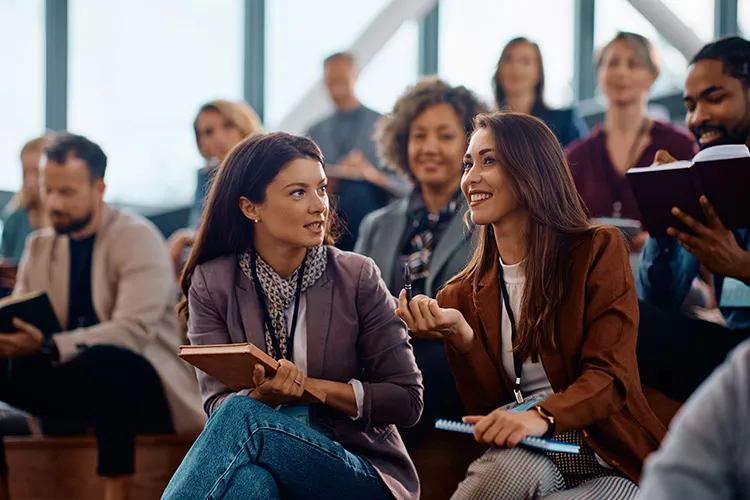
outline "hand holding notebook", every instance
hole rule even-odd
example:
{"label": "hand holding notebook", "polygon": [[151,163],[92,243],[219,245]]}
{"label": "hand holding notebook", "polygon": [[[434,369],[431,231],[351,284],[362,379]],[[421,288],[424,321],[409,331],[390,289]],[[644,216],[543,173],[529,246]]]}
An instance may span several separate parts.
{"label": "hand holding notebook", "polygon": [[[577,445],[538,437],[528,436],[521,440],[519,446],[525,447],[538,450],[552,452],[576,454],[580,454],[580,447]],[[435,428],[438,429],[474,435],[474,425],[446,420],[438,419],[435,423]]]}

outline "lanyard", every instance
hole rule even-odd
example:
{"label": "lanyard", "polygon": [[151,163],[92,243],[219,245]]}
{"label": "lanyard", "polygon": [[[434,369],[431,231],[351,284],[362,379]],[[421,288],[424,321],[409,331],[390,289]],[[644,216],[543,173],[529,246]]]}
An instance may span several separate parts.
{"label": "lanyard", "polygon": [[510,305],[509,296],[506,285],[504,280],[504,276],[501,264],[498,264],[498,277],[501,289],[502,300],[501,305],[501,314],[503,307],[508,316],[511,327],[511,348],[513,348],[513,359],[515,375],[515,379],[512,386],[514,395],[517,403],[519,404],[523,403],[523,396],[521,392],[521,383],[523,364],[520,353],[515,350],[515,345],[517,337],[517,330],[515,316]]}
{"label": "lanyard", "polygon": [[[275,359],[279,360],[283,358],[278,336],[275,332],[271,318],[267,308],[265,296],[262,285],[258,279],[256,265],[256,254],[253,250],[251,253],[251,260],[250,265],[253,278],[255,284],[260,305],[263,312],[265,326],[269,333],[275,353]],[[306,261],[306,256],[297,272],[297,284],[295,294],[295,301],[292,324],[291,323],[287,345],[287,352],[289,361],[293,359],[294,338],[296,331],[301,293]]]}
{"label": "lanyard", "polygon": [[[606,144],[606,138],[605,136],[604,154],[605,166],[604,170],[611,192],[613,200],[613,208],[612,217],[617,218],[621,218],[622,202],[624,187],[627,181],[625,177],[618,178],[614,165],[611,160]],[[630,148],[626,165],[628,169],[638,160],[635,157],[640,141],[648,126],[649,122],[649,118],[644,118],[635,139]]]}

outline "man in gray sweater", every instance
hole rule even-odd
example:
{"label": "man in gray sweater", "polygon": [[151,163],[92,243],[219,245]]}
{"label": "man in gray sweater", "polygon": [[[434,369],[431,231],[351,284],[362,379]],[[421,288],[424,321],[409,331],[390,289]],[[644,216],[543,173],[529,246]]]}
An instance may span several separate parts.
{"label": "man in gray sweater", "polygon": [[641,487],[641,500],[721,500],[750,499],[750,341],[745,341],[733,353],[692,396],[674,419],[670,431],[660,450],[647,460]]}

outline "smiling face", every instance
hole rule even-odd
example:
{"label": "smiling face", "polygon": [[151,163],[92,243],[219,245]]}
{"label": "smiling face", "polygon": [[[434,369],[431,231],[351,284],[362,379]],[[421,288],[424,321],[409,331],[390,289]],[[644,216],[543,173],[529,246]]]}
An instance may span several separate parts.
{"label": "smiling face", "polygon": [[625,106],[641,102],[646,96],[650,88],[656,80],[657,75],[648,68],[645,61],[638,57],[631,46],[624,40],[616,40],[607,47],[602,55],[602,59],[598,71],[598,84],[611,103],[616,106]]}
{"label": "smiling face", "polygon": [[256,245],[260,239],[263,247],[308,248],[323,245],[329,210],[329,201],[327,191],[327,178],[322,166],[317,160],[310,158],[295,159],[283,168],[266,189],[265,199],[262,203],[254,204],[244,197],[240,198],[240,207],[247,218],[255,221],[255,232]]}
{"label": "smiling face", "polygon": [[750,89],[743,85],[741,81],[725,73],[722,60],[704,59],[691,66],[685,82],[684,102],[687,110],[686,124],[698,141],[701,149],[711,146],[725,144],[750,144]]}
{"label": "smiling face", "polygon": [[519,204],[513,190],[510,178],[505,169],[498,161],[498,152],[495,139],[491,131],[484,127],[479,129],[472,135],[464,160],[464,172],[461,184],[462,191],[469,202],[471,219],[476,225],[498,224],[515,217],[526,217],[526,212]]}
{"label": "smiling face", "polygon": [[461,119],[453,106],[447,103],[439,103],[428,107],[414,119],[410,125],[407,152],[410,170],[419,184],[434,190],[443,190],[452,186],[458,187],[460,181],[462,168],[462,159],[465,149],[465,133]]}

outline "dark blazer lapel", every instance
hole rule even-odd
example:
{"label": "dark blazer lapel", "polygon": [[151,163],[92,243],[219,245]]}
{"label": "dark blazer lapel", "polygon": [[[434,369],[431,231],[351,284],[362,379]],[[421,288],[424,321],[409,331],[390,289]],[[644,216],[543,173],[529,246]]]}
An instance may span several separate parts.
{"label": "dark blazer lapel", "polygon": [[243,330],[245,335],[245,339],[232,339],[240,342],[247,341],[266,352],[266,344],[264,330],[263,314],[261,310],[254,283],[247,277],[237,265],[237,270],[235,286],[237,305],[240,315]]}
{"label": "dark blazer lapel", "polygon": [[326,348],[331,322],[331,317],[333,301],[333,282],[329,274],[329,270],[326,270],[318,281],[309,287],[305,292],[306,300],[307,353],[307,376],[315,378],[323,378],[323,370]]}
{"label": "dark blazer lapel", "polygon": [[437,291],[433,290],[435,277],[440,275],[442,269],[454,254],[457,248],[464,244],[464,240],[471,238],[472,234],[469,228],[467,228],[464,222],[464,217],[467,207],[463,197],[461,197],[461,209],[455,214],[446,228],[437,245],[431,258],[430,267],[430,271],[425,285],[427,290],[436,293]]}
{"label": "dark blazer lapel", "polygon": [[376,263],[380,270],[382,278],[390,288],[392,282],[394,267],[401,251],[399,247],[406,229],[407,222],[408,196],[405,200],[401,200],[393,212],[386,214],[382,221],[379,222],[380,227],[375,236],[377,239],[373,241],[370,250],[370,256]]}

